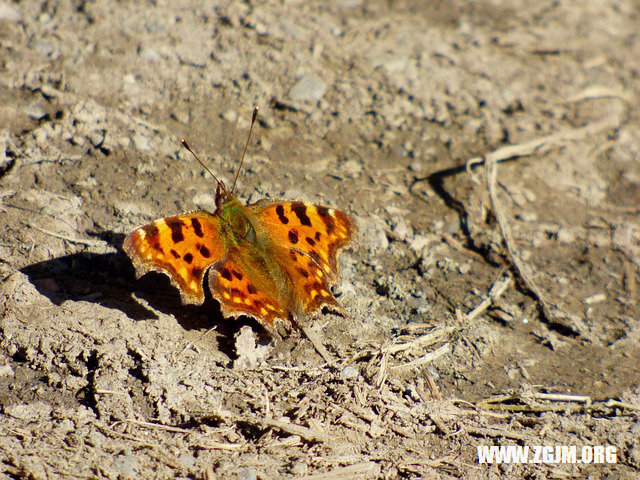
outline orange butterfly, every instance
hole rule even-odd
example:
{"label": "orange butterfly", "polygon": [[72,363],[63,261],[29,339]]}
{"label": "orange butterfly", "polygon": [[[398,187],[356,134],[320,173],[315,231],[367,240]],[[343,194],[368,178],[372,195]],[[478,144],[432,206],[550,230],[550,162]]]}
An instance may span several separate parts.
{"label": "orange butterfly", "polygon": [[[282,320],[288,331],[300,316],[311,314],[324,304],[340,308],[329,287],[338,281],[338,252],[354,237],[355,227],[353,220],[343,212],[324,206],[316,206],[301,202],[263,200],[243,206],[233,193],[238,176],[236,173],[233,189],[229,190],[217,178],[215,213],[200,210],[163,218],[134,230],[124,239],[123,248],[132,261],[138,277],[150,271],[158,271],[167,274],[175,286],[179,289],[183,303],[202,304],[204,300],[203,281],[206,271],[212,296],[220,302],[224,317],[250,316],[256,318],[272,335],[276,335],[275,320]],[[257,115],[257,107],[253,113],[249,138]],[[193,154],[184,140],[183,145]]]}

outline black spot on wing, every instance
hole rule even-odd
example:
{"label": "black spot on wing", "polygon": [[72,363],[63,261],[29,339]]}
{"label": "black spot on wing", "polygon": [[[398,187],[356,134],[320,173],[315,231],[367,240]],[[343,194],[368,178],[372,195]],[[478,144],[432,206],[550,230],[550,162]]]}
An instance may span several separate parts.
{"label": "black spot on wing", "polygon": [[306,237],[306,241],[311,247],[315,246],[316,242],[313,238],[309,237]]}
{"label": "black spot on wing", "polygon": [[210,251],[206,246],[202,245],[199,249],[200,252],[203,257],[208,258],[211,256],[211,252]]}
{"label": "black spot on wing", "polygon": [[143,226],[142,229],[144,232],[145,238],[153,237],[157,236],[159,232],[158,227],[154,224]]}
{"label": "black spot on wing", "polygon": [[318,265],[311,259],[309,259],[308,264],[307,263],[308,268],[311,273],[314,277],[319,270],[319,269]]}
{"label": "black spot on wing", "polygon": [[235,270],[232,270],[231,272],[234,277],[236,277],[237,280],[242,280],[243,278],[243,274]]}
{"label": "black spot on wing", "polygon": [[164,254],[164,251],[161,246],[158,238],[152,238],[149,242],[149,244],[152,249]]}
{"label": "black spot on wing", "polygon": [[190,253],[186,253],[183,258],[187,264],[189,264],[191,263],[193,259],[193,255]]}
{"label": "black spot on wing", "polygon": [[284,208],[281,204],[276,207],[276,215],[277,213],[279,219],[282,224],[288,224],[289,220],[286,216],[284,212]]}
{"label": "black spot on wing", "polygon": [[226,268],[223,268],[220,272],[221,276],[227,280],[230,281],[232,280],[232,276],[230,271]]}
{"label": "black spot on wing", "polygon": [[317,212],[319,216],[323,218],[323,219],[329,217],[329,211],[328,207],[321,206],[317,206],[316,209]]}
{"label": "black spot on wing", "polygon": [[184,240],[184,235],[182,230],[185,225],[183,221],[179,219],[173,219],[166,222],[167,226],[171,229],[172,233],[172,239],[174,243],[178,243]]}
{"label": "black spot on wing", "polygon": [[329,216],[325,219],[324,220],[328,234],[332,234],[334,232],[335,228],[335,222],[333,218]]}
{"label": "black spot on wing", "polygon": [[[180,258],[180,256],[175,250],[171,249],[170,252],[175,259],[176,257],[176,259]],[[186,254],[185,257],[186,259]]]}
{"label": "black spot on wing", "polygon": [[311,222],[309,217],[307,215],[307,207],[304,203],[300,202],[295,202],[291,204],[291,209],[295,214],[298,218],[301,224],[305,226],[311,226]]}
{"label": "black spot on wing", "polygon": [[295,230],[293,229],[288,232],[288,236],[289,240],[292,244],[297,244],[299,240],[298,236]]}
{"label": "black spot on wing", "polygon": [[192,218],[191,220],[192,226],[196,235],[201,238],[204,236],[201,225],[200,221],[196,218]]}
{"label": "black spot on wing", "polygon": [[252,295],[257,293],[257,290],[253,284],[249,283],[247,286],[248,293]]}
{"label": "black spot on wing", "polygon": [[329,213],[330,208],[322,206],[316,206],[316,211],[323,221],[326,227],[327,233],[330,234],[335,230],[335,222]]}

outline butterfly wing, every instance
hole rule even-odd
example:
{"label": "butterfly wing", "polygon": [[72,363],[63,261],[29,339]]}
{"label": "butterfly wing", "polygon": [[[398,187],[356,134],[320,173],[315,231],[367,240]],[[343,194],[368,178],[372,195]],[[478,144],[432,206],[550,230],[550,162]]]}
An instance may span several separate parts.
{"label": "butterfly wing", "polygon": [[259,202],[250,206],[256,214],[273,243],[301,253],[311,258],[328,278],[330,285],[338,280],[337,254],[352,239],[355,232],[355,226],[353,220],[343,212],[328,207],[311,205],[301,202],[271,202],[263,203]]}
{"label": "butterfly wing", "polygon": [[352,239],[355,232],[355,225],[351,218],[342,212],[328,207],[311,205],[301,202],[259,202],[251,206],[269,238],[279,251],[276,255],[292,282],[297,301],[293,308],[309,313],[314,311],[324,304],[339,306],[330,290],[330,286],[338,281],[337,254]]}
{"label": "butterfly wing", "polygon": [[209,272],[209,283],[213,297],[220,302],[222,312],[225,317],[243,315],[248,315],[254,317],[270,331],[275,332],[274,323],[277,318],[286,320],[290,319],[290,310],[286,300],[278,286],[276,281],[262,265],[249,255],[233,250],[228,257],[215,265]]}
{"label": "butterfly wing", "polygon": [[199,210],[181,215],[163,218],[134,230],[124,240],[123,249],[132,260],[138,277],[150,271],[157,271],[168,275],[174,285],[179,289],[183,303],[202,304],[204,300],[203,283],[204,274],[211,265],[225,257],[225,247],[220,232],[219,217],[203,210]]}
{"label": "butterfly wing", "polygon": [[328,277],[311,257],[295,249],[272,245],[268,256],[278,265],[265,268],[265,261],[256,261],[256,258],[233,251],[229,257],[213,266],[209,271],[209,283],[213,297],[219,300],[224,317],[242,315],[253,316],[271,332],[275,331],[274,325],[277,319],[283,320],[285,325],[290,326],[290,322],[300,313],[314,311],[324,304],[340,307],[330,291]]}
{"label": "butterfly wing", "polygon": [[312,257],[294,248],[289,248],[286,253],[290,258],[290,262],[284,262],[284,267],[287,271],[297,293],[296,296],[303,311],[307,313],[313,312],[325,304],[331,305],[340,310],[339,304],[331,292],[330,287],[333,281],[330,278]]}

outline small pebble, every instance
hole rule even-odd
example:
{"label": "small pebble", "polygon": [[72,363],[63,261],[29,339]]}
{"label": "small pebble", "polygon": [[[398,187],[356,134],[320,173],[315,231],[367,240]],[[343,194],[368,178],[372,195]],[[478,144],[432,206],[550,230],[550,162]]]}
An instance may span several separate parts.
{"label": "small pebble", "polygon": [[147,136],[140,133],[137,133],[131,138],[131,142],[134,149],[141,152],[147,152],[151,150],[150,138]]}
{"label": "small pebble", "polygon": [[356,177],[362,172],[362,167],[360,163],[355,160],[349,160],[343,164],[341,170],[347,174],[351,177]]}
{"label": "small pebble", "polygon": [[459,273],[463,275],[465,275],[469,273],[471,269],[471,265],[467,263],[460,265],[458,268]]}
{"label": "small pebble", "polygon": [[53,43],[43,40],[39,40],[34,42],[33,46],[42,54],[47,57],[52,58],[57,57],[56,52],[57,54],[57,47]]}
{"label": "small pebble", "polygon": [[115,458],[113,465],[114,469],[121,475],[127,477],[136,478],[137,474],[137,462],[135,458],[131,452],[126,452]]}
{"label": "small pebble", "polygon": [[2,1],[0,4],[0,21],[18,22],[21,18],[21,12],[12,6],[7,2]]}
{"label": "small pebble", "polygon": [[420,252],[430,244],[431,240],[428,236],[418,234],[414,236],[408,241],[410,248],[416,252]]}
{"label": "small pebble", "polygon": [[14,375],[14,371],[11,365],[8,364],[0,366],[0,378],[5,377],[11,377]]}
{"label": "small pebble", "polygon": [[208,193],[200,192],[193,195],[192,199],[192,203],[202,209],[214,211],[216,207],[214,197]]}
{"label": "small pebble", "polygon": [[409,170],[413,172],[418,173],[423,172],[424,168],[424,166],[422,162],[418,161],[413,161],[409,166]]}
{"label": "small pebble", "polygon": [[401,218],[395,226],[392,231],[395,238],[399,241],[406,241],[411,234],[411,230],[407,223]]}
{"label": "small pebble", "polygon": [[562,228],[558,230],[556,239],[562,244],[569,244],[575,242],[575,235],[573,232],[566,228]]}
{"label": "small pebble", "polygon": [[83,146],[85,142],[85,139],[82,137],[77,135],[73,135],[69,140],[69,141],[72,145],[79,146]]}
{"label": "small pebble", "polygon": [[40,120],[46,117],[47,113],[43,108],[36,104],[30,104],[24,108],[24,112],[31,118],[35,120]]}
{"label": "small pebble", "polygon": [[186,452],[184,452],[178,457],[178,461],[182,464],[184,468],[190,468],[194,466],[196,462],[196,461],[195,457],[190,454]]}
{"label": "small pebble", "polygon": [[183,124],[188,124],[190,121],[190,115],[189,111],[185,110],[178,110],[172,112],[171,115],[175,120]]}
{"label": "small pebble", "polygon": [[104,143],[105,134],[103,131],[96,129],[88,133],[87,137],[91,144],[96,148],[97,148],[102,145],[103,141]]}
{"label": "small pebble", "polygon": [[408,64],[409,58],[405,55],[389,53],[383,53],[372,58],[371,61],[374,67],[382,67],[389,72],[395,72],[405,70]]}
{"label": "small pebble", "polygon": [[340,374],[341,378],[345,379],[349,379],[356,378],[359,374],[359,372],[355,367],[351,366],[345,366],[347,367],[343,368]]}
{"label": "small pebble", "polygon": [[238,468],[231,473],[235,474],[231,477],[238,480],[257,480],[257,473],[255,469],[251,468]]}
{"label": "small pebble", "polygon": [[47,132],[43,129],[36,129],[33,134],[37,144],[40,146],[44,145],[46,142],[48,137]]}
{"label": "small pebble", "polygon": [[598,293],[584,299],[584,303],[588,305],[604,302],[607,298],[605,293]]}
{"label": "small pebble", "polygon": [[309,74],[300,78],[294,85],[289,92],[289,97],[295,101],[317,101],[321,99],[325,93],[326,87],[325,83],[315,75]]}
{"label": "small pebble", "polygon": [[226,121],[230,123],[235,123],[238,117],[237,113],[233,110],[227,110],[222,114],[222,118]]}
{"label": "small pebble", "polygon": [[142,59],[148,62],[157,62],[162,60],[161,54],[155,49],[148,47],[143,47],[138,54]]}

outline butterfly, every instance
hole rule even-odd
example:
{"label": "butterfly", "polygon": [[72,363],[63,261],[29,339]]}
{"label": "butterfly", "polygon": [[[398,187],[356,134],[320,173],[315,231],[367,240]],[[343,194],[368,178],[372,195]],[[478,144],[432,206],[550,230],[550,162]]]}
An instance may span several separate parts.
{"label": "butterfly", "polygon": [[[243,205],[233,193],[240,168],[231,189],[211,174],[217,182],[214,212],[198,210],[159,219],[135,229],[124,240],[123,249],[130,258],[139,277],[152,270],[167,274],[173,285],[179,289],[183,303],[201,305],[205,298],[203,283],[206,273],[211,294],[220,304],[223,317],[236,317],[243,315],[255,318],[268,332],[277,337],[276,322],[282,322],[287,332],[302,319],[326,304],[340,313],[342,309],[329,288],[339,280],[337,257],[341,249],[354,238],[356,224],[347,214],[332,208],[295,201],[275,201],[263,199],[251,204]],[[256,108],[252,118],[249,138],[257,115]],[[183,139],[183,144],[205,168]]]}

